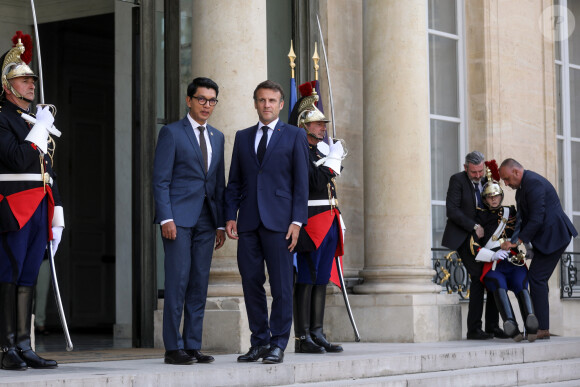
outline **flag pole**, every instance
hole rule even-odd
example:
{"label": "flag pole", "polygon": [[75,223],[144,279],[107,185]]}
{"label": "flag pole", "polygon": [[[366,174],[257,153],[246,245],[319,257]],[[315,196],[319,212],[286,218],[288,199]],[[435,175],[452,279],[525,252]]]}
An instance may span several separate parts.
{"label": "flag pole", "polygon": [[290,96],[288,106],[288,118],[289,122],[292,114],[292,111],[297,100],[296,84],[295,79],[295,69],[296,65],[295,63],[296,55],[293,48],[293,40],[291,40],[290,50],[288,54],[288,57],[290,61],[291,74],[290,85]]}
{"label": "flag pole", "polygon": [[291,40],[291,44],[289,54],[288,52],[288,57],[290,61],[291,73],[291,78],[294,79],[295,79],[295,69],[296,65],[294,62],[296,58],[296,55],[293,48],[293,40]]}
{"label": "flag pole", "polygon": [[315,42],[314,48],[314,52],[312,58],[314,64],[313,67],[315,71],[315,81],[318,81],[318,77],[319,63],[320,58],[318,53],[317,50],[317,42]]}

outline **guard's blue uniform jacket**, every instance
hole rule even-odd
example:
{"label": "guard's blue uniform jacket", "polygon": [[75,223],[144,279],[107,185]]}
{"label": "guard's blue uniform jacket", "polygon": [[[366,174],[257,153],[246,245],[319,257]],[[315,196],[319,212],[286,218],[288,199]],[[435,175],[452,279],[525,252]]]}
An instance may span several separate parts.
{"label": "guard's blue uniform jacket", "polygon": [[316,145],[309,145],[309,196],[308,219],[307,225],[301,228],[298,242],[295,250],[299,253],[297,259],[298,271],[297,283],[327,284],[330,277],[334,258],[343,255],[343,241],[340,220],[340,213],[337,203],[337,197],[334,179],[337,175],[332,169],[324,165],[316,166],[315,163],[325,156],[318,149]]}
{"label": "guard's blue uniform jacket", "polygon": [[[47,242],[52,238],[51,225],[55,206],[63,206],[56,183],[56,176],[52,168],[51,158],[47,155],[41,158],[41,153],[32,142],[24,141],[30,130],[29,124],[21,117],[22,109],[5,99],[0,106],[0,282],[11,282],[20,285],[30,286],[34,285]],[[43,184],[42,172],[48,173],[47,184]]]}

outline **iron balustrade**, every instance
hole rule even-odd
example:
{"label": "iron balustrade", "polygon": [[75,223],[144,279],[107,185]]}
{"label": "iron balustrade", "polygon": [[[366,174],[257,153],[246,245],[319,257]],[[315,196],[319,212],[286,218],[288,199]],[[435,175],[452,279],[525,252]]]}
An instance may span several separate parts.
{"label": "iron balustrade", "polygon": [[[442,290],[448,294],[457,293],[461,299],[469,299],[469,288],[471,281],[466,269],[456,251],[452,251],[444,248],[432,248],[432,261],[435,272],[433,278],[433,282],[442,286]],[[580,252],[566,252],[562,255],[560,268],[561,272],[560,281],[560,291],[562,299],[571,299],[580,298],[580,283],[578,283],[577,273],[580,262]]]}
{"label": "iron balustrade", "polygon": [[468,299],[471,280],[463,263],[457,252],[442,248],[432,248],[433,256],[433,268],[436,272],[433,278],[433,282],[442,286],[448,294],[457,293],[461,299]]}
{"label": "iron balustrade", "polygon": [[580,298],[580,284],[577,283],[577,266],[580,261],[580,253],[576,252],[565,252],[561,258],[561,271],[560,290],[562,299],[567,299]]}

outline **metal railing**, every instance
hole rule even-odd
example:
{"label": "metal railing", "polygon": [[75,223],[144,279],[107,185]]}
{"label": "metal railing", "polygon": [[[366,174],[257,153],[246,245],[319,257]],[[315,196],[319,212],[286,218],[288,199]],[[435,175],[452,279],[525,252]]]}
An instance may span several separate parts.
{"label": "metal railing", "polygon": [[433,256],[432,260],[433,264],[433,268],[436,272],[433,278],[433,282],[442,286],[442,290],[449,294],[456,293],[460,296],[461,299],[469,299],[469,289],[471,281],[466,269],[461,260],[457,252],[442,248],[432,248]]}
{"label": "metal railing", "polygon": [[577,267],[580,262],[580,253],[576,252],[565,252],[561,259],[561,269],[560,290],[562,299],[567,299],[580,298],[580,285],[577,281]]}
{"label": "metal railing", "polygon": [[[469,299],[469,288],[471,281],[470,277],[457,252],[442,248],[432,248],[432,257],[433,267],[435,274],[432,279],[434,283],[441,285],[442,291],[450,294],[457,293],[461,299]],[[560,291],[562,299],[580,299],[580,284],[578,281],[577,273],[580,262],[580,252],[566,252],[562,255],[560,268],[561,272],[560,281]]]}

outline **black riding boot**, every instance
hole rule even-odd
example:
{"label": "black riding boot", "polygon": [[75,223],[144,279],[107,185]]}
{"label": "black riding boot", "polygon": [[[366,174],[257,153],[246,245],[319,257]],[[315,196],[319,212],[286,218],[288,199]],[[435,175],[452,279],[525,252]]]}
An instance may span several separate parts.
{"label": "black riding boot", "polygon": [[12,370],[27,370],[27,365],[19,355],[16,345],[16,285],[11,283],[0,283],[0,338],[1,360],[0,358],[1,369]]}
{"label": "black riding boot", "polygon": [[531,342],[535,341],[537,337],[537,332],[539,327],[539,323],[537,318],[534,313],[534,310],[530,295],[527,289],[523,289],[520,293],[517,294],[517,297],[525,327],[528,341]]}
{"label": "black riding boot", "polygon": [[294,308],[295,306],[294,317],[295,343],[295,353],[324,353],[326,352],[324,348],[314,343],[310,335],[310,314],[311,304],[312,284],[308,284],[296,283],[294,287]]}
{"label": "black riding boot", "polygon": [[519,330],[515,317],[512,306],[509,300],[506,289],[498,288],[493,292],[496,305],[501,316],[504,322],[503,327],[505,334],[512,338],[516,342],[522,341],[523,337]]}
{"label": "black riding boot", "polygon": [[44,359],[38,356],[31,348],[31,323],[33,299],[33,287],[23,286],[18,286],[17,303],[17,348],[19,351],[20,356],[30,368],[54,368],[58,366],[57,361]]}
{"label": "black riding boot", "polygon": [[327,285],[314,285],[312,292],[312,301],[310,323],[310,333],[314,342],[318,345],[322,346],[328,352],[342,352],[343,348],[339,345],[332,344],[328,342],[323,332],[323,325],[325,308],[326,292]]}

